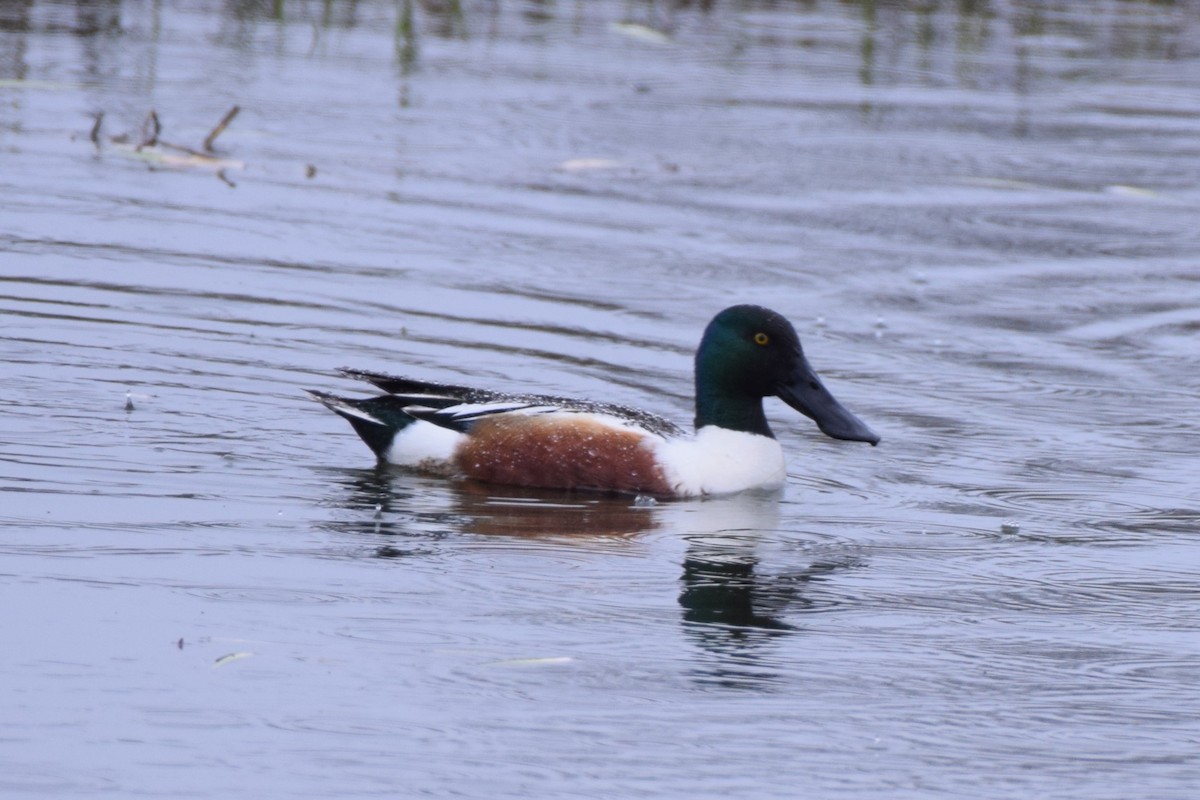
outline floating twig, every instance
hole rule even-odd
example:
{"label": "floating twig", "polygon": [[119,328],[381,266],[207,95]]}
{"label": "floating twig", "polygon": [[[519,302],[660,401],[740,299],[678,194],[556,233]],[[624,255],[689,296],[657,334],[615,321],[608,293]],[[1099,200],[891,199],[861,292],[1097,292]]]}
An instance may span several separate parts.
{"label": "floating twig", "polygon": [[98,150],[101,148],[100,136],[103,120],[105,115],[105,111],[101,111],[96,114],[95,121],[90,133],[89,137]]}
{"label": "floating twig", "polygon": [[210,153],[213,152],[213,145],[216,139],[226,128],[237,115],[240,111],[240,107],[234,104],[208,135],[205,139],[202,146],[203,150]]}
{"label": "floating twig", "polygon": [[162,130],[162,126],[155,111],[151,109],[143,123],[142,130],[142,139],[135,149],[140,152],[143,148],[155,146],[158,142],[159,136]]}
{"label": "floating twig", "polygon": [[238,651],[236,652],[228,653],[216,659],[213,664],[213,667],[219,667],[225,664],[250,657],[254,655],[252,652],[242,651]]}

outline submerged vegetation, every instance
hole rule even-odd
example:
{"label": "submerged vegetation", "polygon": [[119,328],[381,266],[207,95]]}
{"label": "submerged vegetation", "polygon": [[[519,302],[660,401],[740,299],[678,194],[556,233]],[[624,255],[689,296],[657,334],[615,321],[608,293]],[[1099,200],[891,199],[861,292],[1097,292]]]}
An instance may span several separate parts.
{"label": "submerged vegetation", "polygon": [[[720,16],[739,18],[743,33],[730,57],[742,57],[758,48],[777,50],[781,44],[799,52],[836,45],[858,55],[860,80],[871,84],[888,53],[910,47],[927,54],[949,42],[962,58],[964,74],[981,67],[971,59],[996,47],[1020,58],[1045,49],[1121,58],[1185,56],[1200,47],[1182,22],[1194,18],[1200,4],[1194,0],[1107,0],[1070,4],[1045,0],[934,0],[920,3],[897,0],[810,0],[791,9],[797,24],[781,29],[757,23],[757,15],[779,10],[775,0],[642,0],[621,4],[595,3],[560,3],[549,0],[395,0],[353,3],[317,2],[310,0],[242,0],[221,6],[221,35],[253,48],[259,25],[304,27],[310,34],[309,48],[316,50],[326,35],[366,27],[392,30],[396,65],[405,72],[421,67],[424,39],[490,40],[499,36],[504,18],[513,14],[545,30],[547,36],[576,36],[598,29],[649,46],[674,43],[700,46],[705,40],[691,38],[691,32],[704,30],[705,20]],[[88,38],[116,37],[145,25],[145,35],[157,36],[159,8],[149,12],[133,3],[81,4],[68,10],[58,3],[31,2],[0,7],[0,45],[5,34],[50,31]],[[21,74],[16,64],[4,62],[21,56],[0,46],[0,80]],[[829,29],[829,18],[839,19],[839,29]]]}

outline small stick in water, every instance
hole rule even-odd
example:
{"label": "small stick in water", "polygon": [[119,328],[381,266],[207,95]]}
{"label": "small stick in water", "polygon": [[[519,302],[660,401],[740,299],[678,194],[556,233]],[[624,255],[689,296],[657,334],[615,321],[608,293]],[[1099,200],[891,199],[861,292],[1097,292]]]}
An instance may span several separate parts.
{"label": "small stick in water", "polygon": [[100,136],[103,120],[105,115],[105,111],[101,111],[96,114],[95,121],[90,133],[89,137],[98,150],[101,145]]}
{"label": "small stick in water", "polygon": [[213,152],[213,145],[215,140],[226,128],[237,115],[240,111],[239,105],[234,105],[230,109],[212,130],[204,141],[202,147],[205,152]]}
{"label": "small stick in water", "polygon": [[157,143],[162,127],[155,111],[152,109],[148,114],[142,128],[142,142],[136,147],[136,151],[140,151],[146,147],[154,147]]}

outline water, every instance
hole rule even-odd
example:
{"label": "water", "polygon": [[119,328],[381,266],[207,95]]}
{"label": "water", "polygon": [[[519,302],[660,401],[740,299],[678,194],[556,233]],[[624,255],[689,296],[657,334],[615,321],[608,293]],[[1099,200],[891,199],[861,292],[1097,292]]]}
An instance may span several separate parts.
{"label": "water", "polygon": [[[13,796],[913,797],[1191,798],[1200,782],[1198,482],[1200,29],[1196,4],[1117,2],[850,3],[670,5],[600,3],[336,4],[13,4],[0,11],[1,550],[0,795]],[[783,493],[641,507],[623,499],[469,486],[379,470],[346,424],[303,396],[304,387],[355,392],[334,370],[345,365],[465,383],[595,397],[690,419],[690,356],[707,318],[732,302],[762,302],[790,316],[831,389],[885,438],[877,449],[824,439],[782,403],[768,409],[791,464]],[[170,150],[132,151],[153,108],[166,141],[196,149],[233,104],[242,110],[215,144],[225,163],[169,163]]]}

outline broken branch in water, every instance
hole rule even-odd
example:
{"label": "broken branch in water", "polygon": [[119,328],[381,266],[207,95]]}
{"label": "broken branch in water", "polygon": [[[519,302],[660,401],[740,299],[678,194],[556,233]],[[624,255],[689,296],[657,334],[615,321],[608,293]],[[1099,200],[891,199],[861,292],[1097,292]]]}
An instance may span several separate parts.
{"label": "broken branch in water", "polygon": [[[231,187],[237,186],[224,172],[228,169],[241,169],[245,165],[241,162],[212,155],[213,143],[241,110],[236,104],[222,118],[205,139],[200,150],[168,142],[161,138],[163,127],[155,111],[151,109],[143,122],[140,141],[135,147],[129,147],[130,137],[125,134],[107,137],[110,144],[115,145],[115,152],[146,161],[151,167],[160,166],[187,168],[198,167],[214,170],[220,179]],[[98,150],[102,145],[101,128],[104,112],[99,112],[90,135]]]}
{"label": "broken branch in water", "polygon": [[205,139],[202,146],[204,151],[211,153],[213,150],[213,144],[217,137],[221,134],[240,111],[240,107],[234,104],[213,129]]}
{"label": "broken branch in water", "polygon": [[101,111],[96,114],[95,121],[90,133],[89,137],[98,150],[100,147],[100,134],[105,113]]}
{"label": "broken branch in water", "polygon": [[159,136],[162,130],[162,126],[158,118],[155,110],[151,109],[143,123],[142,128],[142,138],[135,150],[140,151],[144,148],[155,146],[158,142]]}

